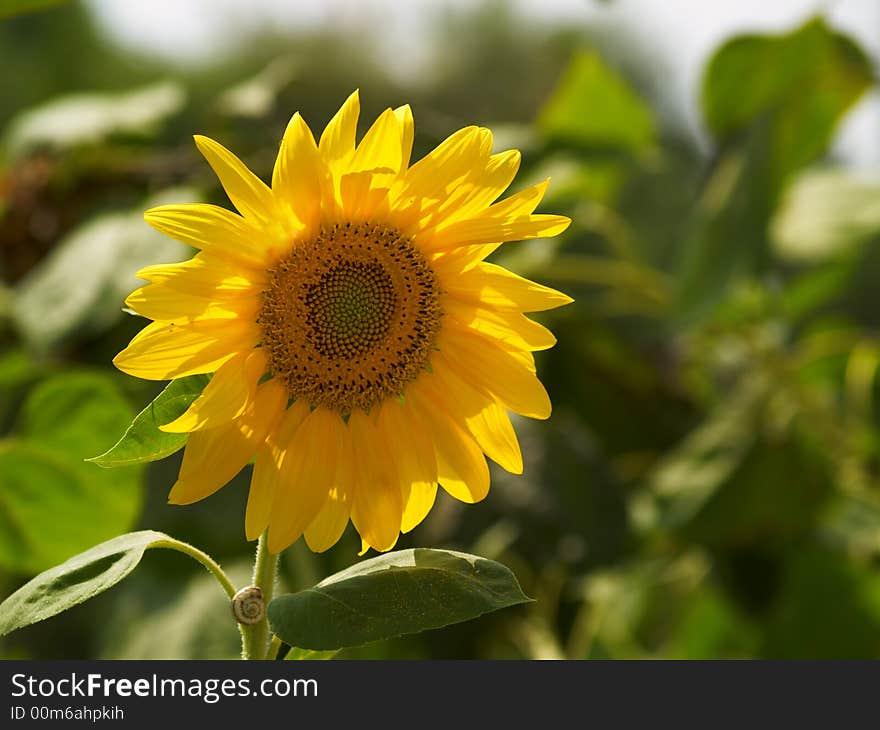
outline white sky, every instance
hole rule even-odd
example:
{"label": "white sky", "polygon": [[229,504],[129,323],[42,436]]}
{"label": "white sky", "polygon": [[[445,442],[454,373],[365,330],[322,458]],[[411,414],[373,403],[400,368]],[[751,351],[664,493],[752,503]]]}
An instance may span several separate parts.
{"label": "white sky", "polygon": [[[407,55],[407,69],[416,73],[420,62],[431,55],[427,40],[430,22],[436,13],[478,6],[482,0],[150,0],[85,0],[95,10],[102,26],[122,44],[181,61],[197,63],[230,46],[230,28],[238,38],[242,31],[271,27],[277,30],[321,27],[328,24],[375,36],[382,46]],[[880,0],[611,0],[605,4],[592,0],[508,0],[533,21],[593,22],[627,26],[666,59],[670,73],[668,96],[693,129],[698,132],[696,98],[701,70],[709,54],[726,36],[745,30],[777,30],[787,28],[822,10],[836,26],[855,36],[877,62],[880,57]],[[847,118],[837,150],[850,164],[862,168],[880,169],[880,96],[876,92]]]}

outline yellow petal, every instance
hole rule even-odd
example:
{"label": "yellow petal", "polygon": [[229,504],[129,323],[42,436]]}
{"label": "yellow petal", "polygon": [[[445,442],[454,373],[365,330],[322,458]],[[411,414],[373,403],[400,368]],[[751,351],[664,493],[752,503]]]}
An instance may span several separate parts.
{"label": "yellow petal", "polygon": [[432,361],[434,368],[434,376],[424,378],[424,388],[433,389],[434,400],[450,403],[448,410],[453,416],[458,415],[466,430],[489,457],[510,473],[521,474],[523,470],[523,459],[517,438],[507,413],[496,402],[470,385],[465,379],[457,376],[449,366],[441,352]]}
{"label": "yellow petal", "polygon": [[432,215],[432,221],[436,222],[438,229],[443,229],[453,222],[470,218],[483,213],[510,185],[518,171],[522,155],[515,149],[491,156],[488,160],[485,169],[474,170],[469,180],[454,190]]}
{"label": "yellow petal", "polygon": [[420,237],[420,245],[426,250],[452,249],[458,246],[479,246],[499,242],[514,241],[555,236],[563,232],[570,224],[570,219],[564,216],[554,215],[529,215],[516,218],[496,218],[487,215],[464,221],[456,222],[441,230],[431,237]]}
{"label": "yellow petal", "polygon": [[223,426],[193,433],[189,436],[178,478],[169,495],[169,502],[176,504],[188,504],[209,496],[227,483],[247,464],[263,443],[268,432],[281,416],[286,398],[286,391],[274,381],[269,381],[260,386],[255,398],[241,417]]}
{"label": "yellow petal", "polygon": [[481,335],[459,331],[453,332],[443,329],[438,339],[438,347],[456,373],[487,395],[491,396],[513,412],[533,418],[544,419],[549,417],[551,410],[550,400],[543,386],[527,365],[528,361],[520,359],[512,353],[497,346]]}
{"label": "yellow petal", "polygon": [[240,352],[251,349],[259,342],[261,335],[253,323],[236,320],[205,320],[194,322],[154,322],[139,332],[127,347],[114,358],[113,363],[119,369],[131,375],[150,380],[167,380],[191,375],[214,372],[224,363]]}
{"label": "yellow petal", "polygon": [[438,478],[441,486],[453,497],[467,503],[475,503],[485,498],[489,489],[489,471],[482,451],[472,438],[447,414],[444,403],[430,390],[422,387],[425,380],[421,380],[407,390],[408,397],[432,432],[438,468]]}
{"label": "yellow petal", "polygon": [[395,445],[393,452],[394,463],[401,485],[413,482],[437,482],[437,466],[429,434],[411,409],[392,398],[385,401],[382,405],[376,420],[376,427],[386,443]]}
{"label": "yellow petal", "polygon": [[447,316],[446,323],[468,328],[505,343],[506,347],[533,351],[548,349],[556,343],[556,338],[548,329],[515,311],[494,310],[477,306],[448,296],[442,305]]}
{"label": "yellow petal", "polygon": [[266,276],[263,270],[246,269],[228,260],[203,251],[187,261],[173,264],[163,264],[145,267],[136,273],[137,277],[155,284],[159,284],[179,292],[206,298],[245,295],[255,291],[263,291],[266,287]]}
{"label": "yellow petal", "polygon": [[572,302],[572,298],[565,294],[519,276],[497,265],[484,262],[455,276],[444,278],[443,285],[450,295],[479,305],[530,312],[542,311],[555,308]]}
{"label": "yellow petal", "polygon": [[168,499],[171,504],[189,504],[209,496],[230,481],[248,463],[259,445],[251,442],[241,434],[235,423],[230,424],[206,431],[191,434],[186,444],[180,475],[171,490]]}
{"label": "yellow petal", "polygon": [[395,399],[388,399],[382,405],[376,421],[380,436],[385,442],[394,445],[392,456],[402,490],[404,509],[400,531],[406,532],[412,529],[424,519],[433,504],[437,487],[437,463],[429,432],[420,421],[413,409],[400,403]]}
{"label": "yellow petal", "polygon": [[350,518],[351,504],[346,494],[342,493],[334,486],[318,514],[304,532],[304,536],[309,549],[316,553],[324,552],[337,543],[343,534]]}
{"label": "yellow petal", "polygon": [[215,141],[200,135],[195,135],[194,139],[198,148],[214,171],[232,203],[244,217],[260,224],[273,223],[279,219],[276,203],[269,187],[250,171],[245,164],[227,149]]}
{"label": "yellow petal", "polygon": [[387,198],[388,188],[377,186],[385,176],[378,176],[368,171],[344,174],[340,181],[340,197],[342,218],[345,222],[366,221],[380,217],[384,217],[383,212],[388,209],[388,202]]}
{"label": "yellow petal", "polygon": [[271,448],[266,445],[260,449],[255,460],[247,501],[245,519],[245,529],[246,539],[250,541],[257,539],[268,527],[272,504],[278,479],[278,467],[273,457]]}
{"label": "yellow petal", "polygon": [[420,246],[426,250],[448,250],[463,246],[473,246],[496,245],[501,242],[539,237],[551,237],[564,231],[571,222],[566,216],[531,215],[545,193],[550,180],[545,180],[481,211],[476,210],[471,218],[450,223],[444,220],[430,230],[423,230],[419,235]]}
{"label": "yellow petal", "polygon": [[523,470],[523,458],[516,434],[506,411],[498,403],[491,403],[474,417],[467,420],[469,430],[485,453],[504,469],[513,474],[521,474]]}
{"label": "yellow petal", "polygon": [[404,488],[404,508],[401,526],[401,531],[406,534],[421,523],[431,510],[436,499],[437,487],[436,483],[416,482]]}
{"label": "yellow petal", "polygon": [[510,196],[488,208],[485,213],[489,217],[500,219],[524,216],[533,213],[545,194],[550,182],[548,178],[515,194]]}
{"label": "yellow petal", "polygon": [[354,172],[369,170],[374,170],[378,172],[388,172],[396,176],[402,166],[402,152],[401,129],[396,114],[389,107],[376,120],[364,136],[357,148],[349,167],[349,171]]}
{"label": "yellow petal", "polygon": [[267,365],[266,356],[260,349],[248,352],[240,353],[222,365],[215,373],[202,393],[181,416],[169,423],[160,426],[160,430],[170,433],[185,433],[223,425],[242,414],[250,401],[254,398],[258,381],[266,371]]}
{"label": "yellow petal", "polygon": [[403,510],[401,486],[390,462],[390,450],[370,417],[357,409],[350,416],[348,426],[351,430],[352,446],[356,464],[360,467],[353,497],[352,520],[363,540],[378,551],[387,551],[393,547],[399,536]]}
{"label": "yellow petal", "polygon": [[316,223],[320,211],[321,193],[320,193],[322,166],[318,149],[311,131],[298,112],[292,118],[285,132],[273,172],[272,190],[279,203],[287,207],[304,226],[313,227]]}
{"label": "yellow petal", "polygon": [[348,523],[351,511],[351,493],[353,489],[355,467],[349,431],[346,427],[343,431],[343,440],[338,458],[334,485],[331,489],[323,506],[304,533],[305,540],[311,550],[318,553],[326,551],[340,539]]}
{"label": "yellow petal", "polygon": [[280,472],[280,481],[273,504],[268,536],[268,547],[271,552],[278,552],[286,548],[300,537],[307,526],[314,520],[334,485],[336,465],[342,448],[345,425],[338,413],[324,408],[317,408],[306,417],[286,446]]}
{"label": "yellow petal", "polygon": [[196,203],[167,205],[151,208],[144,213],[144,220],[155,229],[177,240],[220,257],[231,258],[249,267],[258,268],[263,266],[266,256],[264,245],[265,237],[260,231],[240,216],[220,207],[207,204]]}
{"label": "yellow petal", "polygon": [[424,157],[409,168],[401,195],[403,199],[410,197],[421,199],[439,204],[448,198],[452,191],[476,169],[482,169],[491,152],[492,136],[488,129],[471,126],[456,131]]}
{"label": "yellow petal", "polygon": [[410,161],[414,137],[414,121],[412,112],[409,105],[404,105],[395,109],[394,112],[400,125],[401,131],[401,170],[406,170]]}
{"label": "yellow petal", "polygon": [[255,319],[262,305],[262,296],[259,290],[238,290],[234,292],[225,292],[207,296],[182,290],[160,283],[147,285],[136,290],[126,298],[125,303],[132,310],[145,317],[155,320],[173,321],[183,319],[189,320],[204,319],[227,319],[244,318]]}
{"label": "yellow petal", "polygon": [[284,451],[278,443],[287,444],[294,433],[309,412],[309,406],[303,401],[296,401],[283,415],[279,421],[275,432],[269,434],[256,459],[248,499],[245,520],[246,536],[248,540],[255,540],[267,529],[272,513],[272,505],[280,480],[280,466],[283,459]]}
{"label": "yellow petal", "polygon": [[347,160],[354,153],[357,125],[360,109],[358,92],[356,89],[346,100],[340,109],[328,123],[320,137],[319,149],[323,158],[329,163],[335,163],[341,160]]}

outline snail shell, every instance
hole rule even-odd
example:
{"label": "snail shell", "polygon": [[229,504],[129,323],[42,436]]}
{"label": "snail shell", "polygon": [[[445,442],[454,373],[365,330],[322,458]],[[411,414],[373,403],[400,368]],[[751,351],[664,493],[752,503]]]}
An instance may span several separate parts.
{"label": "snail shell", "polygon": [[261,622],[265,616],[265,606],[261,588],[257,586],[248,586],[238,591],[234,596],[231,603],[233,615],[238,623],[247,625],[251,625]]}

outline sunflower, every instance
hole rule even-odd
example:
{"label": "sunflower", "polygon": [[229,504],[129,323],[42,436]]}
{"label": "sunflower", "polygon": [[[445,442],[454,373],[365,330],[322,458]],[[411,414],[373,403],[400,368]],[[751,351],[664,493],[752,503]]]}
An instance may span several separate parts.
{"label": "sunflower", "polygon": [[438,485],[462,502],[475,503],[487,496],[490,478],[485,455],[510,472],[522,473],[522,455],[507,412],[547,419],[552,405],[537,375],[532,352],[553,346],[554,335],[522,313],[553,309],[572,299],[483,260],[504,241],[557,235],[571,222],[563,216],[533,214],[547,187],[546,181],[496,202],[515,177],[521,158],[516,149],[492,155],[492,133],[475,125],[457,131],[415,164],[409,165],[415,127],[409,106],[385,110],[356,145],[359,99],[355,91],[327,125],[318,143],[298,113],[286,128],[269,187],[223,146],[201,135],[194,138],[239,214],[208,204],[165,205],[145,212],[145,220],[159,231],[200,250],[190,261],[144,268],[137,275],[148,283],[125,300],[130,309],[152,320],[113,361],[120,370],[138,377],[160,381],[213,372],[203,392],[179,418],[161,427],[164,431],[189,434],[179,475],[168,497],[172,504],[190,504],[214,493],[254,460],[244,527],[249,540],[268,530],[268,549],[278,553],[303,535],[310,549],[321,552],[337,542],[351,519],[366,546],[385,552],[425,518],[433,505]]}

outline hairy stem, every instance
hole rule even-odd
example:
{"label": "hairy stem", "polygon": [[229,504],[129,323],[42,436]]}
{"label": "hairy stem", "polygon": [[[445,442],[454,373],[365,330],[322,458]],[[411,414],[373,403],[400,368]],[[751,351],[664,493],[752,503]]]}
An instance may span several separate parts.
{"label": "hairy stem", "polygon": [[150,548],[170,549],[188,555],[200,563],[215,577],[231,600],[236,591],[233,584],[217,562],[207,554],[187,543],[174,539],[170,538],[166,540],[160,540],[150,544]]}
{"label": "hairy stem", "polygon": [[[260,538],[257,546],[252,585],[259,587],[262,592],[263,600],[266,607],[271,602],[274,590],[276,572],[279,555],[269,553],[266,542],[265,532]],[[240,624],[242,637],[242,658],[248,660],[258,660],[267,658],[269,631],[267,616],[265,613],[259,622],[250,625]]]}

